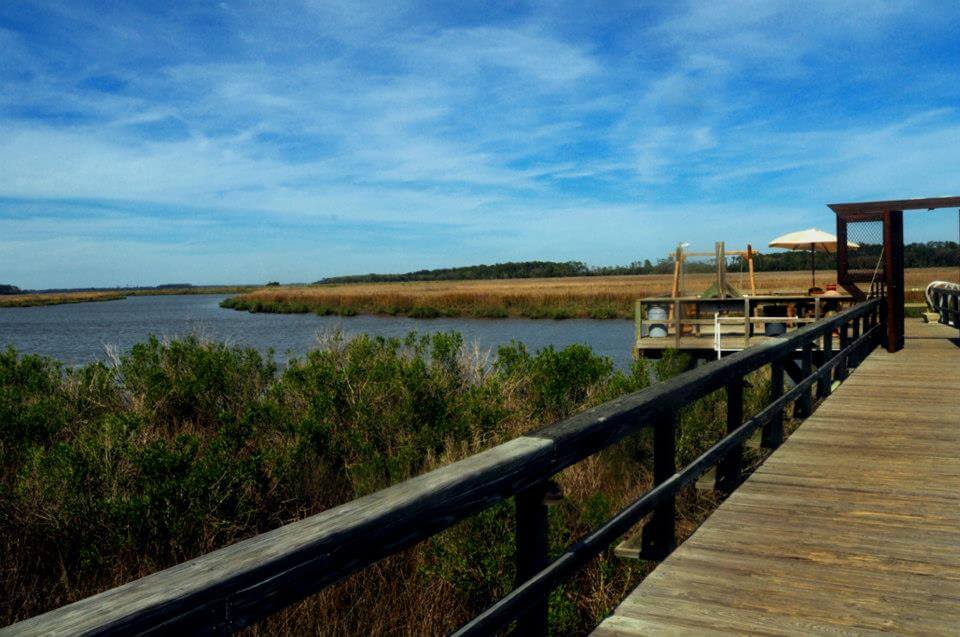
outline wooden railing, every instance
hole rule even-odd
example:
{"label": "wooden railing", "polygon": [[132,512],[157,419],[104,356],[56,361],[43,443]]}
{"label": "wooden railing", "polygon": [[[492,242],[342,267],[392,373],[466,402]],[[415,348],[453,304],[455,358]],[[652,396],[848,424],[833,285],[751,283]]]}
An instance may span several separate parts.
{"label": "wooden railing", "polygon": [[[721,348],[726,350],[747,348],[765,339],[765,327],[770,324],[782,324],[787,331],[818,321],[824,317],[850,307],[855,302],[851,296],[761,295],[734,298],[666,297],[653,297],[637,300],[635,304],[636,341],[640,350],[665,348],[690,349],[708,347],[711,340],[721,340]],[[649,319],[649,308],[658,307],[670,315],[665,319]],[[775,307],[782,311],[782,315],[769,317],[765,311]],[[652,333],[659,328],[659,334]]]}
{"label": "wooden railing", "polygon": [[929,292],[933,307],[932,309],[939,314],[939,322],[944,324],[953,326],[960,329],[960,289],[951,288],[944,285],[935,285],[929,288]]}
{"label": "wooden railing", "polygon": [[[0,630],[3,635],[119,635],[179,632],[200,633],[231,632],[251,624],[390,555],[415,544],[500,501],[515,496],[517,588],[459,630],[458,635],[486,635],[516,620],[519,634],[546,634],[548,592],[651,513],[643,528],[643,543],[647,557],[663,558],[675,544],[674,509],[678,491],[717,464],[717,488],[730,491],[740,482],[743,442],[762,427],[762,445],[773,450],[783,441],[783,410],[794,400],[801,415],[811,413],[814,387],[819,398],[829,395],[833,378],[840,379],[879,343],[882,300],[874,299],[777,338],[599,406],[460,461],[370,495]],[[649,426],[654,430],[654,487],[554,561],[549,561],[547,539],[548,518],[544,498],[552,475]],[[678,409],[722,388],[727,392],[727,435],[679,472],[674,461]],[[760,412],[744,420],[744,376],[770,364],[773,400]],[[793,387],[785,391],[784,372],[795,378]],[[834,332],[839,334],[839,347],[834,351]]]}

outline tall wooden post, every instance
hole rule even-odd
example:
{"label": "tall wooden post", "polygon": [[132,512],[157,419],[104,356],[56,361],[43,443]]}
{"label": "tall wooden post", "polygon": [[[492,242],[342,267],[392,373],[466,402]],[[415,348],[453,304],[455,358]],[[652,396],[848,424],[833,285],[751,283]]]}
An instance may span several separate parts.
{"label": "tall wooden post", "polygon": [[716,282],[718,298],[726,298],[724,263],[724,246],[723,242],[715,242],[716,278]]}
{"label": "tall wooden post", "polygon": [[675,251],[674,258],[674,274],[672,290],[672,297],[677,298],[683,294],[681,278],[682,272],[683,248],[679,244]]}
{"label": "tall wooden post", "polygon": [[[856,295],[857,287],[850,285],[848,251],[847,221],[841,214],[836,214],[837,258],[837,281],[840,286],[849,293]],[[857,301],[862,300],[857,297]]]}
{"label": "tall wooden post", "polygon": [[903,232],[903,211],[884,211],[883,216],[884,256],[887,308],[887,314],[885,346],[888,352],[896,352],[904,347],[904,255]]}

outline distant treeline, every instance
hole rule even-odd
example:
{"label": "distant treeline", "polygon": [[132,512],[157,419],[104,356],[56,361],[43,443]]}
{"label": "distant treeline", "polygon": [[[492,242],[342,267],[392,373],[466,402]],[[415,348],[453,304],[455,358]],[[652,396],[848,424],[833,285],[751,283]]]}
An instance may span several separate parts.
{"label": "distant treeline", "polygon": [[[49,293],[97,292],[143,291],[158,290],[187,289],[195,287],[192,283],[173,283],[171,284],[162,284],[154,286],[126,286],[104,287],[64,288],[33,289],[21,290],[15,286],[9,285],[0,285],[0,294],[15,294],[28,293],[32,294]],[[11,288],[15,291],[6,291],[7,288]]]}
{"label": "distant treeline", "polygon": [[404,282],[409,281],[445,281],[487,279],[544,278],[583,276],[590,273],[590,268],[583,263],[578,261],[560,262],[538,261],[528,261],[524,262],[511,262],[488,265],[479,265],[418,271],[401,274],[375,274],[351,275],[325,278],[316,283]]}
{"label": "distant treeline", "polygon": [[[440,281],[529,278],[648,274],[668,274],[673,272],[674,258],[661,258],[655,263],[648,259],[621,266],[591,266],[579,261],[556,262],[544,261],[529,261],[424,270],[399,274],[365,274],[323,278],[316,283],[356,283],[379,282]],[[909,268],[960,266],[960,243],[949,241],[933,241],[924,243],[912,243],[905,246],[905,266]],[[754,265],[757,271],[796,271],[810,268],[810,253],[805,251],[761,253],[755,256]],[[881,252],[881,245],[864,244],[850,254],[852,268],[874,268]],[[714,269],[713,259],[705,260],[689,260],[685,269],[689,272],[708,272]],[[816,265],[818,269],[827,270],[835,269],[837,257],[833,254],[816,253]],[[736,256],[729,261],[728,270],[746,269],[745,259]]]}

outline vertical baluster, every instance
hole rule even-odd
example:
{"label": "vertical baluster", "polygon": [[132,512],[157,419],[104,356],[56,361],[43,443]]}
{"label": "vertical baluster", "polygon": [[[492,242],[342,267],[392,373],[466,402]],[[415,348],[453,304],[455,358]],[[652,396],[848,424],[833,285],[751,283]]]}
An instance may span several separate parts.
{"label": "vertical baluster", "polygon": [[[851,342],[855,342],[859,338],[861,331],[861,321],[860,316],[852,320],[852,331]],[[852,354],[851,357],[852,366],[856,367],[861,363],[861,350],[858,346]]]}
{"label": "vertical baluster", "polygon": [[[801,374],[804,379],[808,378],[813,372],[813,358],[812,343],[803,344],[801,360]],[[804,392],[798,400],[798,415],[803,418],[809,417],[812,412],[812,399],[811,388]]]}
{"label": "vertical baluster", "polygon": [[[729,451],[717,465],[715,484],[715,489],[722,492],[730,493],[740,484],[742,468],[743,444],[738,444]],[[743,423],[743,397],[744,383],[742,378],[737,378],[727,383],[726,388],[727,407],[726,412],[726,429],[728,434],[740,427]]]}
{"label": "vertical baluster", "polygon": [[[823,336],[822,353],[823,366],[830,362],[833,356],[833,337],[832,330],[828,330]],[[831,389],[832,371],[820,376],[817,387],[818,397],[822,399],[830,395]]]}
{"label": "vertical baluster", "polygon": [[[846,354],[841,354],[842,357],[836,369],[836,376],[838,380],[842,381],[846,379],[848,375],[848,358]],[[849,343],[848,323],[844,322],[839,326],[840,334],[840,340],[839,347],[841,352],[845,350]]]}
{"label": "vertical baluster", "polygon": [[681,303],[678,299],[674,304],[675,341],[675,348],[680,349],[682,329],[681,312],[682,307]]}
{"label": "vertical baluster", "polygon": [[[667,556],[675,546],[675,496],[665,503],[657,507],[643,528],[641,554],[644,559],[661,560]],[[659,414],[654,425],[654,485],[660,484],[672,476],[676,471],[676,446],[677,414],[670,412]]]}
{"label": "vertical baluster", "polygon": [[[763,428],[761,443],[762,447],[770,449],[775,449],[780,446],[783,440],[783,409],[779,409],[776,414]],[[771,363],[771,401],[778,400],[783,394],[784,382],[784,371],[782,362],[778,360]]]}
{"label": "vertical baluster", "polygon": [[874,320],[875,326],[880,326],[877,330],[874,340],[874,347],[879,347],[882,343],[884,329],[882,325],[884,313],[882,300],[877,305],[875,309]]}
{"label": "vertical baluster", "polygon": [[[515,553],[516,569],[515,587],[517,587],[548,565],[548,533],[549,529],[548,510],[545,501],[547,483],[543,482],[533,486],[518,494],[515,499],[516,517]],[[547,636],[548,600],[545,596],[529,607],[525,613],[518,618],[514,634],[518,636],[532,635],[537,636]]]}

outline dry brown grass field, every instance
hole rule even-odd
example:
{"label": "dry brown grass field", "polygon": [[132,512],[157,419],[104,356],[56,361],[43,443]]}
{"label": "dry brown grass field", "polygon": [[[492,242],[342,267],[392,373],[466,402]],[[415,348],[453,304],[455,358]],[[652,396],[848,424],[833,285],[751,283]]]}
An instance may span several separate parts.
{"label": "dry brown grass field", "polygon": [[[338,284],[266,288],[228,299],[223,306],[255,312],[346,314],[360,313],[401,315],[426,318],[440,316],[468,316],[494,318],[518,316],[533,318],[632,318],[634,301],[639,298],[670,294],[672,275],[627,275],[618,276],[427,282]],[[810,284],[810,273],[805,271],[788,272],[763,272],[757,274],[757,293],[804,292]],[[907,270],[906,281],[909,301],[922,301],[922,289],[929,281],[940,278],[955,279],[956,271],[951,268],[924,268]],[[707,289],[713,279],[712,274],[691,274],[686,277],[688,293]],[[750,288],[746,275],[731,273],[730,280],[743,291]],[[835,273],[821,272],[816,276],[819,286],[835,282]]]}
{"label": "dry brown grass field", "polygon": [[5,295],[0,296],[0,307],[26,307],[102,301],[118,300],[131,296],[158,296],[188,294],[233,294],[250,292],[257,288],[250,286],[195,286],[187,288],[175,288],[102,291],[51,292]]}
{"label": "dry brown grass field", "polygon": [[25,307],[46,305],[117,300],[125,298],[126,294],[119,292],[67,292],[65,293],[46,293],[6,295],[0,296],[0,307]]}

